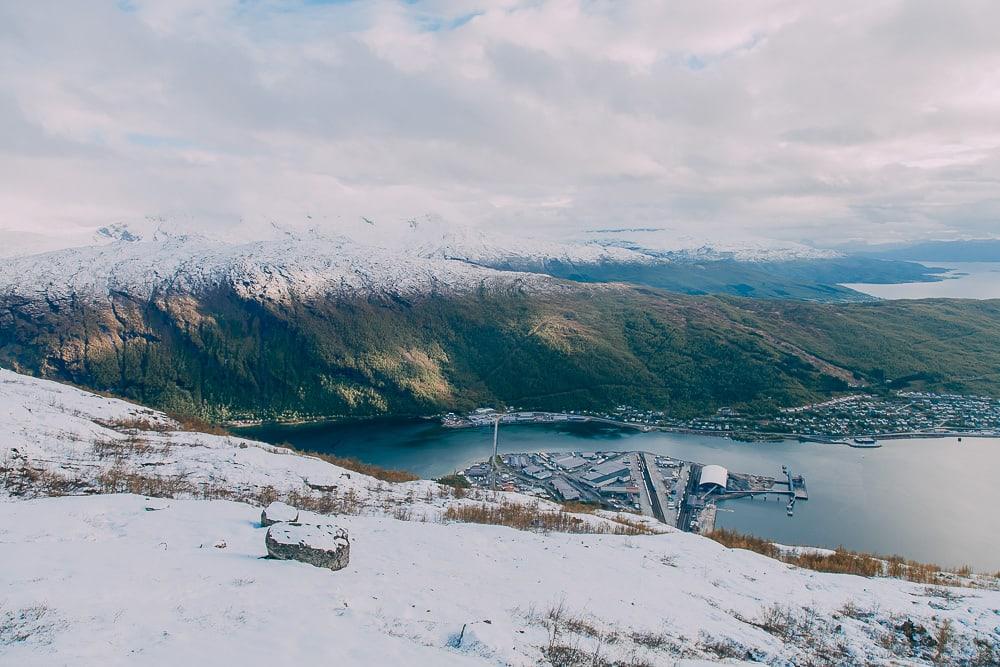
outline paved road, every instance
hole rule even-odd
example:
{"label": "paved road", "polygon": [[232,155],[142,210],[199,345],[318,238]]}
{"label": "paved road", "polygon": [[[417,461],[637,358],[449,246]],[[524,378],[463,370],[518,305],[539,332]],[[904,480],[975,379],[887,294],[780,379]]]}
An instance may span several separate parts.
{"label": "paved road", "polygon": [[679,505],[678,521],[676,525],[680,530],[688,531],[690,528],[689,524],[692,517],[686,503],[688,497],[694,493],[695,479],[692,474],[692,468],[691,464],[685,464],[679,479],[679,489],[682,489],[677,495],[677,501]]}
{"label": "paved road", "polygon": [[645,502],[651,506],[651,515],[664,523],[668,523],[654,486],[653,478],[647,464],[645,455],[641,453],[636,453],[636,459],[642,478],[645,493],[640,493],[640,498],[646,498]]}
{"label": "paved road", "polygon": [[[647,452],[642,452],[639,456],[644,460],[645,468],[649,474],[653,495],[663,516],[663,521],[669,525],[676,526],[677,512],[669,508],[669,499],[667,495],[667,485],[668,481],[663,475],[662,471],[656,464],[654,455]],[[668,482],[673,483],[672,479]]]}

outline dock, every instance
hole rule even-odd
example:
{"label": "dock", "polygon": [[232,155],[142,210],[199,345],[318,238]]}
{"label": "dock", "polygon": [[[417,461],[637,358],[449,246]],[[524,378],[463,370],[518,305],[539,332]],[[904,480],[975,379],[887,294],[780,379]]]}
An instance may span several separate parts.
{"label": "dock", "polygon": [[[809,499],[804,477],[783,466],[779,477],[742,473],[731,473],[721,466],[700,464],[642,451],[596,451],[504,454],[499,463],[499,486],[502,490],[520,492],[561,502],[582,502],[614,511],[639,513],[684,531],[708,532],[714,529],[718,503],[739,498],[773,495],[787,499],[786,511],[791,517],[796,502]],[[492,468],[485,462],[465,469],[464,474],[475,487],[489,488],[492,483]]]}

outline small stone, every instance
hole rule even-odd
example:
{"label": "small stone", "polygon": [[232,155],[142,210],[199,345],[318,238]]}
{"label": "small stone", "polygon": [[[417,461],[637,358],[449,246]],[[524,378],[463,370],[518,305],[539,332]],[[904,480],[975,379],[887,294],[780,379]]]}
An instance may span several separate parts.
{"label": "small stone", "polygon": [[349,538],[345,530],[332,525],[316,525],[293,522],[282,522],[271,525],[267,533],[265,541],[269,557],[284,560],[294,560],[337,571],[347,566],[349,562]]}
{"label": "small stone", "polygon": [[298,510],[291,506],[276,500],[266,507],[261,514],[261,527],[267,527],[280,522],[294,522],[298,520]]}

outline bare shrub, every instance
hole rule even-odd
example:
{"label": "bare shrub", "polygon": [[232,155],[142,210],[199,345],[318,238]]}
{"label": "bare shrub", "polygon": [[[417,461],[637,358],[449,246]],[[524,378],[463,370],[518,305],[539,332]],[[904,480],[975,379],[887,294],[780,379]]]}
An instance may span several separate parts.
{"label": "bare shrub", "polygon": [[726,637],[715,637],[703,632],[699,642],[699,646],[703,651],[721,659],[746,659],[749,653],[748,647],[737,641]]}
{"label": "bare shrub", "polygon": [[573,501],[566,501],[561,503],[560,503],[564,511],[573,513],[584,514],[592,514],[601,508],[599,504]]}
{"label": "bare shrub", "polygon": [[670,636],[664,633],[641,631],[634,631],[628,634],[629,639],[637,645],[649,650],[654,650],[654,651],[670,649],[675,647],[674,642]]}
{"label": "bare shrub", "polygon": [[44,468],[36,468],[26,464],[22,466],[6,468],[2,479],[2,488],[12,496],[27,497],[63,496],[78,493],[88,488],[87,482],[77,477],[72,477]]}
{"label": "bare shrub", "polygon": [[400,505],[393,508],[391,515],[395,519],[403,521],[410,521],[413,515],[412,508],[406,505]]}
{"label": "bare shrub", "polygon": [[950,619],[944,619],[937,629],[934,635],[936,642],[936,649],[933,661],[937,664],[946,664],[952,642],[954,638],[954,631]]}
{"label": "bare shrub", "polygon": [[848,600],[840,609],[839,611],[843,616],[857,620],[866,620],[870,618],[874,615],[874,611],[870,610],[866,610],[855,604],[853,600]]}
{"label": "bare shrub", "polygon": [[[546,664],[563,667],[650,667],[655,663],[647,660],[642,656],[648,649],[679,654],[676,645],[664,636],[654,634],[644,635],[626,634],[613,625],[585,615],[574,614],[567,609],[563,599],[542,614],[532,611],[527,614],[528,623],[546,628],[547,641],[544,646],[539,647]],[[634,641],[634,635],[647,642]]]}
{"label": "bare shrub", "polygon": [[756,621],[751,621],[752,624],[771,634],[786,640],[794,638],[796,634],[797,620],[792,608],[775,603],[761,611]]}
{"label": "bare shrub", "polygon": [[972,659],[971,665],[974,667],[980,667],[995,666],[1000,664],[1000,644],[980,639],[974,639],[975,654]]}
{"label": "bare shrub", "polygon": [[46,642],[58,622],[51,619],[52,615],[52,610],[43,605],[36,605],[17,609],[7,609],[0,606],[0,646],[10,645],[31,640]]}
{"label": "bare shrub", "polygon": [[182,475],[160,476],[153,476],[145,475],[134,470],[121,465],[113,465],[100,473],[96,479],[97,488],[102,493],[129,493],[154,497],[170,498],[185,494],[195,494],[197,490],[193,485],[186,481]]}
{"label": "bare shrub", "polygon": [[117,460],[124,460],[135,457],[144,457],[149,455],[154,451],[154,447],[147,441],[135,436],[122,439],[110,438],[95,440],[91,448],[97,457],[101,459],[109,458]]}

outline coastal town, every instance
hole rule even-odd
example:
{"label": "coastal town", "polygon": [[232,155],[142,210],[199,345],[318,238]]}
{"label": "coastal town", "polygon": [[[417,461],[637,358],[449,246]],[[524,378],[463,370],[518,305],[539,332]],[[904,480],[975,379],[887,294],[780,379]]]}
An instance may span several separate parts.
{"label": "coastal town", "polygon": [[624,405],[607,412],[588,411],[546,412],[511,409],[501,413],[491,408],[480,408],[466,415],[450,413],[441,418],[445,426],[459,428],[491,425],[497,420],[504,424],[573,423],[588,422],[650,431],[657,430],[710,434],[748,440],[792,438],[849,444],[865,443],[876,438],[980,435],[987,436],[1000,435],[1000,400],[984,397],[907,391],[883,395],[857,393],[803,406],[784,408],[768,415],[750,415],[729,407],[720,408],[713,416],[685,419],[671,416],[661,411],[639,409]]}

